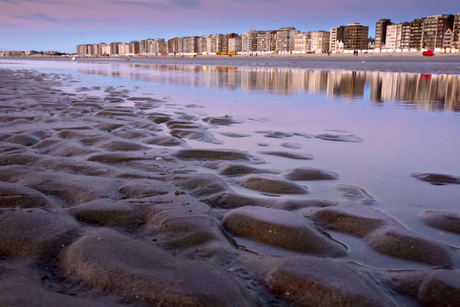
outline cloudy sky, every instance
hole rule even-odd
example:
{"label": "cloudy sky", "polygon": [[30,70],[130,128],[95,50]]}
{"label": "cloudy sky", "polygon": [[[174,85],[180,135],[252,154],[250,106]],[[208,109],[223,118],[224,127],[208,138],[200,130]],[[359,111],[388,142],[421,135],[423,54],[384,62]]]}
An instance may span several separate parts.
{"label": "cloudy sky", "polygon": [[322,30],[328,30],[332,27],[357,22],[369,26],[371,37],[375,32],[375,22],[382,18],[390,18],[394,22],[410,21],[415,18],[444,13],[455,14],[460,13],[460,0],[454,0],[230,0],[0,0],[0,50],[56,50],[66,52],[75,52],[77,44],[119,41],[124,42],[149,38],[165,38],[179,36],[200,35],[220,33],[243,33],[250,29],[263,30],[271,30],[286,26],[292,26],[303,32]]}

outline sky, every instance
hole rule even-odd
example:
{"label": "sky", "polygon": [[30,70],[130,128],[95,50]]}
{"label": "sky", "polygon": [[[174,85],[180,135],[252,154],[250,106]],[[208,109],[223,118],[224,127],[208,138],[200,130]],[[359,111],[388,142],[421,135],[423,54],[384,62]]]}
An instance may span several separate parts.
{"label": "sky", "polygon": [[74,53],[78,44],[121,42],[151,38],[164,38],[197,35],[236,33],[241,34],[251,29],[260,30],[275,30],[281,27],[294,27],[302,32],[328,30],[333,27],[357,22],[369,27],[369,35],[373,37],[375,33],[375,23],[382,18],[388,18],[397,23],[437,14],[460,14],[460,0],[454,0],[228,0],[4,0],[0,0],[0,50],[31,50],[44,51],[51,50]]}

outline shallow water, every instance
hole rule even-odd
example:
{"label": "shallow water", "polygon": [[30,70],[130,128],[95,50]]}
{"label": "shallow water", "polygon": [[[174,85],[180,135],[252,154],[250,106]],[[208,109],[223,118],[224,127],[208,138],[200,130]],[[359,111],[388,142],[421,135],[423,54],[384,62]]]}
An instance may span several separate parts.
{"label": "shallow water", "polygon": [[[459,247],[460,243],[457,235],[423,225],[417,217],[426,210],[446,211],[460,213],[460,185],[434,185],[412,178],[410,173],[437,173],[460,176],[459,150],[460,112],[460,76],[443,74],[443,66],[432,64],[428,65],[438,74],[366,71],[356,68],[359,63],[349,64],[352,70],[307,70],[290,63],[295,68],[243,67],[148,64],[116,62],[19,61],[0,61],[0,68],[33,69],[49,73],[67,74],[79,82],[66,89],[89,95],[100,95],[101,91],[90,88],[94,86],[126,87],[132,96],[147,96],[166,101],[162,106],[143,112],[182,112],[199,118],[228,116],[241,123],[229,125],[208,125],[217,141],[213,143],[191,140],[186,141],[193,148],[226,148],[246,150],[268,162],[262,167],[281,171],[301,167],[314,167],[339,173],[339,180],[300,182],[309,188],[310,194],[290,198],[347,200],[336,188],[340,183],[361,187],[376,200],[375,208],[386,213],[408,228],[434,239]],[[261,151],[280,151],[312,154],[314,160],[297,160],[262,154]],[[355,142],[330,141],[314,137],[323,134],[338,136],[353,136],[363,141]],[[234,191],[251,196],[261,196],[259,193],[232,184]],[[274,138],[263,132],[287,132],[286,138]],[[389,63],[392,68],[399,63]],[[204,168],[203,172],[214,172]]]}

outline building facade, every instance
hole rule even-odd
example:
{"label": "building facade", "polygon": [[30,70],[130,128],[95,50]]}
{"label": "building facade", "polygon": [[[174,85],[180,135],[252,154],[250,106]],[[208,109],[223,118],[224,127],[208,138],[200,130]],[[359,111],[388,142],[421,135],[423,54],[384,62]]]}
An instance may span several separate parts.
{"label": "building facade", "polygon": [[343,45],[345,29],[345,26],[337,26],[339,27],[331,28],[330,33],[330,41],[329,45],[330,51],[334,53],[338,53],[343,52]]}
{"label": "building facade", "polygon": [[228,42],[228,52],[241,52],[242,50],[242,37],[240,36],[232,36],[234,37],[229,37]]}
{"label": "building facade", "polygon": [[183,40],[182,47],[182,51],[179,43],[179,52],[182,53],[192,54],[198,52],[198,38],[200,37],[194,36],[190,36],[188,37],[184,37]]}
{"label": "building facade", "polygon": [[425,19],[423,23],[422,38],[422,48],[427,49],[441,49],[443,46],[444,35],[448,29],[453,29],[454,15],[443,14],[445,15],[435,15],[429,16]]}
{"label": "building facade", "polygon": [[369,27],[358,23],[349,24],[345,27],[344,34],[344,50],[367,50],[368,42],[368,33]]}
{"label": "building facade", "polygon": [[409,22],[405,22],[402,24],[401,35],[401,49],[406,50],[408,50],[410,47],[410,41],[411,27],[411,23]]}
{"label": "building facade", "polygon": [[453,29],[452,38],[452,42],[453,48],[460,49],[460,13],[454,17]]}
{"label": "building facade", "polygon": [[378,49],[384,49],[386,48],[386,44],[387,26],[392,24],[391,19],[381,19],[376,23],[375,36],[375,48]]}
{"label": "building facade", "polygon": [[392,50],[401,49],[402,28],[402,24],[392,24],[394,25],[389,25],[387,26],[385,42],[385,49]]}
{"label": "building facade", "polygon": [[140,42],[138,41],[131,41],[129,44],[129,54],[136,54],[136,55],[140,53]]}
{"label": "building facade", "polygon": [[420,50],[422,45],[423,29],[423,25],[426,18],[427,17],[423,17],[423,18],[414,19],[411,23],[411,27],[410,40],[409,48],[412,49]]}
{"label": "building facade", "polygon": [[296,35],[295,42],[294,51],[297,53],[305,53],[310,52],[311,44],[311,33],[309,32],[307,33],[299,33]]}
{"label": "building facade", "polygon": [[453,45],[453,31],[452,29],[448,29],[444,34],[442,45],[442,48],[445,49],[452,49]]}
{"label": "building facade", "polygon": [[296,35],[300,32],[293,27],[284,27],[286,28],[281,28],[277,31],[276,42],[276,51],[281,52],[289,52],[294,50],[295,45],[295,41]]}
{"label": "building facade", "polygon": [[324,31],[319,31],[315,32],[311,32],[311,41],[310,50],[311,52],[320,53],[328,52],[330,47],[329,48],[330,38],[330,32]]}

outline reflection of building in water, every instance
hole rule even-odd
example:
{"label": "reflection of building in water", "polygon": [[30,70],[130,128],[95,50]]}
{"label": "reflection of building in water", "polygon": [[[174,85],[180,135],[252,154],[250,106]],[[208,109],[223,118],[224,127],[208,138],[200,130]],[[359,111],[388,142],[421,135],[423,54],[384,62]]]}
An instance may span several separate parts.
{"label": "reflection of building in water", "polygon": [[329,81],[328,82],[328,96],[338,96],[348,98],[354,98],[363,97],[366,80],[366,72],[354,71],[338,71],[332,73]]}
{"label": "reflection of building in water", "polygon": [[460,77],[453,75],[440,75],[401,73],[373,72],[368,72],[371,76],[371,101],[375,102],[396,101],[403,101],[407,104],[413,104],[432,110],[440,109],[460,111]]}
{"label": "reflection of building in water", "polygon": [[326,92],[328,96],[336,96],[344,98],[364,98],[366,85],[370,86],[370,101],[381,103],[388,101],[402,101],[406,105],[410,105],[429,110],[449,110],[460,111],[460,76],[452,75],[437,75],[406,73],[399,73],[352,71],[308,71],[300,69],[255,67],[198,66],[186,65],[155,65],[133,64],[132,65],[112,63],[110,64],[97,66],[93,69],[81,70],[80,73],[107,75],[119,78],[141,80],[154,83],[162,83],[193,87],[239,89],[252,93],[260,92],[281,95],[295,95],[301,93],[321,94]]}

